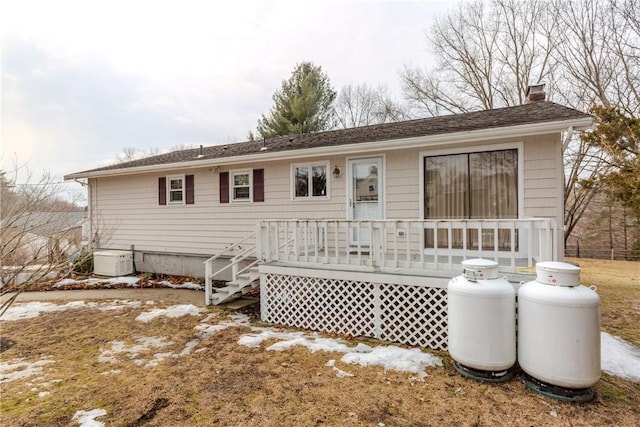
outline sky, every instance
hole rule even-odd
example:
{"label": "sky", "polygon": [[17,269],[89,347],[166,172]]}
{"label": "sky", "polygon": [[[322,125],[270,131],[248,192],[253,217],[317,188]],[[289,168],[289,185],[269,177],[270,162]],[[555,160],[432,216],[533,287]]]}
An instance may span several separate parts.
{"label": "sky", "polygon": [[[213,145],[245,140],[250,130],[255,130],[258,119],[272,107],[272,96],[298,63],[308,60],[323,68],[336,91],[348,84],[386,85],[400,101],[399,71],[405,66],[432,66],[425,35],[435,16],[444,14],[454,2],[435,0],[411,1],[266,1],[238,0],[222,2],[192,0],[124,1],[3,1],[0,11],[2,39],[1,85],[2,169],[12,170],[15,161],[33,172],[32,184],[44,170],[58,177],[112,163],[125,148],[166,151],[185,145]],[[69,197],[83,191],[78,184],[68,185]],[[17,181],[25,181],[25,173]]]}

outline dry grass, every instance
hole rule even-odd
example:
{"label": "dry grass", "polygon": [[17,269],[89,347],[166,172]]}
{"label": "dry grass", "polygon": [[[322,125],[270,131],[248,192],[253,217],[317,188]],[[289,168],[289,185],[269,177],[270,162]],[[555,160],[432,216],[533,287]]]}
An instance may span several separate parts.
{"label": "dry grass", "polygon": [[581,267],[581,283],[587,286],[595,285],[601,298],[601,320],[603,329],[613,335],[620,336],[640,348],[640,262],[624,261],[616,261],[572,258],[568,260],[577,264]]}
{"label": "dry grass", "polygon": [[[135,336],[165,337],[175,343],[166,348],[140,353],[139,358],[150,359],[154,353],[169,351],[178,354],[195,335],[194,327],[205,317],[186,316],[176,319],[161,317],[147,323],[136,321],[135,317],[149,308],[128,308],[121,311],[76,310],[42,315],[36,318],[2,323],[2,336],[15,343],[1,355],[4,362],[20,359],[35,361],[48,354],[53,362],[45,366],[42,376],[0,384],[2,394],[0,423],[3,427],[33,425],[73,425],[72,416],[76,411],[104,408],[108,414],[98,419],[110,426],[191,426],[195,425],[274,426],[288,425],[377,426],[382,422],[387,426],[604,425],[635,426],[640,425],[640,385],[604,374],[596,389],[596,399],[592,403],[580,405],[559,402],[528,391],[519,379],[498,385],[480,383],[462,378],[454,370],[446,353],[436,353],[444,359],[444,367],[430,369],[426,382],[412,382],[409,374],[335,363],[340,369],[353,373],[355,377],[339,378],[325,363],[330,359],[340,359],[340,354],[323,352],[311,353],[302,348],[273,352],[237,345],[238,338],[249,330],[243,327],[229,328],[201,341],[192,354],[163,360],[155,367],[139,367],[122,354],[116,364],[98,362],[101,352],[117,340],[133,345]],[[594,279],[603,300],[603,324],[606,329],[616,324],[619,314],[607,313],[613,307],[616,311],[627,299],[631,310],[617,326],[621,336],[632,337],[638,334],[637,311],[640,299],[637,281],[600,284],[598,278],[591,279],[588,262],[579,260],[584,272],[583,284]],[[104,375],[113,369],[120,369],[121,373]],[[49,395],[37,396],[40,391],[50,391]]]}

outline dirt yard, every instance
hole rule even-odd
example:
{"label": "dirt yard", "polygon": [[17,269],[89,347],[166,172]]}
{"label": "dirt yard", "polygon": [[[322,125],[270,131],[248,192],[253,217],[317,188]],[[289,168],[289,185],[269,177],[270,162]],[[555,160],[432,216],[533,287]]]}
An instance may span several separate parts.
{"label": "dirt yard", "polygon": [[[605,373],[596,387],[596,400],[587,404],[564,403],[534,393],[526,389],[519,376],[504,384],[485,384],[462,378],[454,369],[447,353],[430,352],[443,360],[443,366],[427,368],[428,377],[419,382],[414,374],[348,364],[340,361],[342,354],[324,351],[312,352],[299,346],[277,351],[266,351],[275,340],[269,340],[254,348],[238,344],[240,337],[255,333],[246,323],[234,321],[228,312],[216,309],[174,317],[153,314],[172,304],[141,302],[111,306],[104,302],[66,307],[64,311],[41,313],[36,317],[1,322],[2,354],[0,421],[1,426],[63,426],[79,424],[78,411],[104,410],[95,420],[110,426],[314,426],[446,426],[543,426],[640,425],[640,385]],[[583,269],[583,283],[596,285],[601,296],[603,329],[640,346],[640,263],[603,263],[599,261],[576,260]],[[6,379],[7,365],[24,375]],[[253,317],[250,326],[271,326],[261,324]],[[350,340],[347,344],[355,346],[361,340]],[[371,346],[387,344],[366,342]]]}

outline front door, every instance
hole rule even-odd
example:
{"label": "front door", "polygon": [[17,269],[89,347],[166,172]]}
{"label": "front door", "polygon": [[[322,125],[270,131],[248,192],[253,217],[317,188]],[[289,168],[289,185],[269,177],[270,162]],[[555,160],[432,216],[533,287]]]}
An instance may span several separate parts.
{"label": "front door", "polygon": [[[348,180],[349,184],[348,189],[348,219],[357,220],[384,219],[383,200],[383,162],[381,157],[358,159],[352,159],[348,161]],[[371,242],[370,230],[365,227],[353,227],[350,233],[350,242],[351,246],[369,247]]]}

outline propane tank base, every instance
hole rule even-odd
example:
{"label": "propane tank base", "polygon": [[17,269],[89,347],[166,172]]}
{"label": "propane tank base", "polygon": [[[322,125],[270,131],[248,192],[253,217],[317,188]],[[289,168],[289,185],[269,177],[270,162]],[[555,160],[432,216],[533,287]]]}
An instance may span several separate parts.
{"label": "propane tank base", "polygon": [[477,381],[495,383],[505,382],[511,380],[514,376],[515,367],[500,371],[490,371],[480,370],[468,367],[461,364],[454,360],[454,367],[463,377],[472,379]]}
{"label": "propane tank base", "polygon": [[577,389],[572,389],[546,383],[536,379],[525,373],[523,373],[526,387],[535,392],[548,397],[563,401],[578,403],[585,403],[594,399],[595,395],[592,387]]}

